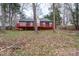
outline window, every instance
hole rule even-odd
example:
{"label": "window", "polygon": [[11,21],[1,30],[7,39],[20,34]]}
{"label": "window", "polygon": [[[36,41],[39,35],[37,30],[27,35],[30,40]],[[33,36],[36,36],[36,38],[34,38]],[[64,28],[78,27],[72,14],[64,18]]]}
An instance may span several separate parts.
{"label": "window", "polygon": [[30,26],[33,26],[33,24],[34,23],[30,22]]}
{"label": "window", "polygon": [[50,28],[52,25],[52,23],[49,23]]}
{"label": "window", "polygon": [[26,23],[24,22],[20,22],[20,26],[26,26]]}
{"label": "window", "polygon": [[44,21],[43,24],[44,28],[46,25],[46,23]]}

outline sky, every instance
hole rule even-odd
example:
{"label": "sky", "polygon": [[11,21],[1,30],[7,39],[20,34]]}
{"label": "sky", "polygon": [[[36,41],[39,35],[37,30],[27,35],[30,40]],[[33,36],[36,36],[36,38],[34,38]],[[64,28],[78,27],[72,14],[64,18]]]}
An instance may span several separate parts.
{"label": "sky", "polygon": [[[41,11],[39,13],[41,12],[42,14],[38,17],[43,17],[45,15],[49,13],[48,7],[49,9],[50,5],[45,3],[41,3],[40,7],[41,9]],[[33,8],[29,8],[29,10],[24,9],[23,12],[24,10],[25,15],[29,16],[27,17],[32,17],[33,14],[32,9]]]}

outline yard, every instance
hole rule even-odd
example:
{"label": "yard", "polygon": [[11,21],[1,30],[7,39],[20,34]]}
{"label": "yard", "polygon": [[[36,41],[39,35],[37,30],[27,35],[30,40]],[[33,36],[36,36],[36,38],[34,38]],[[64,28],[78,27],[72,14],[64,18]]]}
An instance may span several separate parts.
{"label": "yard", "polygon": [[72,55],[79,55],[79,35],[78,31],[62,31],[54,32],[51,30],[42,30],[44,31],[39,31],[39,33],[35,33],[34,31],[7,31],[4,33],[0,32],[0,55],[7,55],[22,56],[47,56],[45,55],[49,56],[47,55],[51,56],[55,56],[62,55],[60,56],[67,55],[65,56]]}

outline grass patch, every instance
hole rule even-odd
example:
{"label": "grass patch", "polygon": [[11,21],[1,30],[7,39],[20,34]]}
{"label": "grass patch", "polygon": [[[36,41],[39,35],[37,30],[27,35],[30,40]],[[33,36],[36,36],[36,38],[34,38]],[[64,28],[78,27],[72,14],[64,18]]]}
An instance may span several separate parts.
{"label": "grass patch", "polygon": [[[75,47],[76,49],[79,45],[78,37],[79,39],[78,35],[71,35],[71,33],[67,34],[67,32],[57,31],[59,32],[54,32],[51,30],[47,30],[43,31],[39,31],[39,33],[35,33],[34,31],[6,31],[6,34],[3,35],[4,39],[3,37],[4,41],[3,42],[8,40],[8,41],[13,43],[18,42],[20,42],[16,45],[21,47],[21,49],[17,50],[16,48],[14,51],[14,55],[71,55],[71,54],[74,50]],[[8,53],[7,50],[6,52]],[[7,44],[9,44],[8,42]]]}

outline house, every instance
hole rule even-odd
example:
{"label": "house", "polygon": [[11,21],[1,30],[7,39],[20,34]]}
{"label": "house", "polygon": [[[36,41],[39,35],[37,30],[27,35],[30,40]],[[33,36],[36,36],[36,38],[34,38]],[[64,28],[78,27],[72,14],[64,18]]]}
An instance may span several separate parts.
{"label": "house", "polygon": [[[19,20],[19,22],[17,22],[16,27],[16,29],[20,30],[21,29],[34,29],[34,20],[30,18],[26,18],[28,19]],[[53,29],[53,22],[52,21],[45,18],[42,18],[37,20],[37,25],[38,29]]]}

